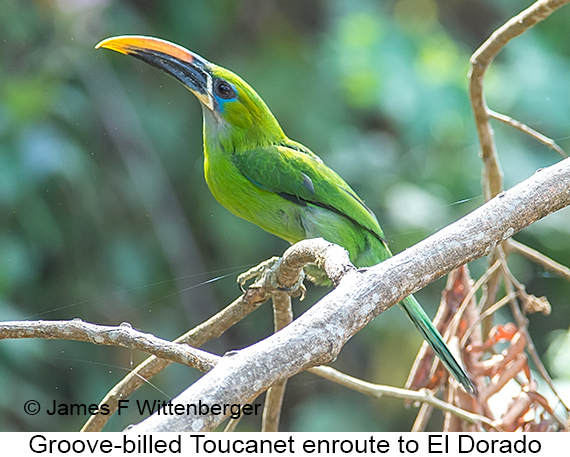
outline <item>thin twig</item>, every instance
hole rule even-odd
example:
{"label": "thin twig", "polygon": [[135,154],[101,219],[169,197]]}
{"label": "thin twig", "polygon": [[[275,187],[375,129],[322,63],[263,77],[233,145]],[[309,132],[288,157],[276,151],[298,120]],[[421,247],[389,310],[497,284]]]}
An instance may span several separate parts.
{"label": "thin twig", "polygon": [[[477,291],[482,288],[500,267],[500,262],[496,261],[487,269],[483,275],[479,278],[468,292],[462,302],[455,315],[448,326],[444,335],[448,339],[452,335],[456,334],[463,314],[465,310]],[[461,344],[460,348],[464,346]]]}
{"label": "thin twig", "polygon": [[542,143],[559,154],[562,158],[567,158],[568,154],[552,139],[544,135],[523,123],[509,116],[499,113],[487,108],[487,111],[490,117],[506,124],[520,131],[529,135],[536,140]]}
{"label": "thin twig", "polygon": [[[511,301],[511,309],[519,330],[525,337],[527,341],[527,349],[540,374],[565,409],[566,419],[570,418],[570,409],[560,395],[553,381],[539,356],[531,336],[527,327],[528,321],[521,311],[514,297]],[[505,274],[511,281],[506,281],[506,286],[510,296],[513,292],[513,284],[519,284],[506,263],[503,259],[502,268]],[[556,416],[552,415],[563,428],[568,428],[568,421],[566,423]]]}
{"label": "thin twig", "polygon": [[425,403],[444,411],[454,414],[464,420],[476,425],[480,426],[484,424],[492,428],[498,429],[492,421],[485,417],[462,409],[441,400],[436,397],[427,390],[423,389],[416,391],[371,383],[349,376],[330,367],[321,366],[312,368],[309,371],[319,376],[364,394],[379,398],[386,396],[403,399],[409,402],[416,402]]}
{"label": "thin twig", "polygon": [[555,261],[538,251],[511,238],[505,243],[508,253],[513,252],[522,255],[547,270],[550,271],[563,278],[570,281],[570,268]]}
{"label": "thin twig", "polygon": [[511,296],[511,294],[506,295],[502,298],[493,305],[480,314],[477,319],[467,330],[461,341],[461,347],[463,347],[466,343],[473,330],[476,328],[476,325],[483,321],[483,320],[497,311],[501,308],[509,303],[515,296],[514,291]]}
{"label": "thin twig", "polygon": [[[265,402],[262,418],[262,432],[278,432],[283,401],[287,380],[284,380],[270,387],[266,393]],[[287,293],[273,294],[272,301],[273,301],[274,323],[275,332],[279,331],[287,325],[292,322],[293,318],[291,298]]]}

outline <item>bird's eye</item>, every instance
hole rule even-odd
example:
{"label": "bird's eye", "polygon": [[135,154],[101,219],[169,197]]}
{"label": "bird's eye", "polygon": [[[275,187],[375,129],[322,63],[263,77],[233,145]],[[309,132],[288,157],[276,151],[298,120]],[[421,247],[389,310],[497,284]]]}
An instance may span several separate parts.
{"label": "bird's eye", "polygon": [[235,91],[231,85],[227,82],[223,80],[216,80],[214,87],[215,91],[218,96],[223,99],[231,99],[236,97]]}

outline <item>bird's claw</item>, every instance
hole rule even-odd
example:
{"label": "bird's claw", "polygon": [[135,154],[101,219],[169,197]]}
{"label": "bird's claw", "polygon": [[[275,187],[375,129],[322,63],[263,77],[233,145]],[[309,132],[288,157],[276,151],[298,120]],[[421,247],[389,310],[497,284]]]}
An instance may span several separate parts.
{"label": "bird's claw", "polygon": [[286,292],[292,295],[297,292],[301,293],[298,300],[303,301],[306,295],[307,290],[304,284],[305,274],[303,270],[301,270],[297,282],[292,286],[286,288],[278,285],[275,280],[273,275],[270,276],[270,280],[273,286],[277,288],[278,290]]}
{"label": "bird's claw", "polygon": [[255,283],[263,279],[277,264],[280,259],[280,257],[275,256],[258,264],[245,272],[238,275],[237,280],[238,285],[243,294],[245,291],[245,286],[246,282],[252,279],[256,279]]}
{"label": "bird's claw", "polygon": [[244,294],[246,293],[245,286],[246,282],[254,278],[255,280],[251,287],[261,287],[269,285],[271,287],[276,290],[292,294],[295,292],[300,291],[300,298],[301,302],[305,298],[306,292],[306,288],[304,284],[305,275],[303,271],[300,272],[298,281],[290,287],[284,287],[277,282],[275,273],[280,263],[281,257],[273,257],[242,273],[237,278],[237,282],[240,289]]}

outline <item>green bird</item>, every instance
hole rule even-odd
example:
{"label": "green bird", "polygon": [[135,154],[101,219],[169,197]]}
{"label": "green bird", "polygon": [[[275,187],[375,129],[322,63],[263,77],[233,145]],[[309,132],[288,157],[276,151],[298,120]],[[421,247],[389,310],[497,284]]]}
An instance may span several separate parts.
{"label": "green bird", "polygon": [[[95,48],[105,48],[136,57],[176,78],[198,98],[203,109],[204,164],[206,182],[215,198],[225,207],[236,215],[291,243],[310,238],[321,237],[346,249],[354,265],[358,267],[372,266],[392,256],[377,218],[347,183],[308,148],[288,138],[261,97],[239,76],[178,45],[152,37],[138,36],[118,36],[101,41]],[[450,372],[463,386],[467,392],[474,393],[474,386],[417,300],[411,295],[399,304]]]}

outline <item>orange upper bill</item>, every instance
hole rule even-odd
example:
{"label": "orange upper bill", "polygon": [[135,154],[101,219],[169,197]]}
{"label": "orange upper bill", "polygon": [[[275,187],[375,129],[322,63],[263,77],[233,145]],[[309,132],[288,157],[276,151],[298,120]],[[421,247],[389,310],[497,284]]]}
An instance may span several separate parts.
{"label": "orange upper bill", "polygon": [[127,55],[141,51],[157,51],[171,56],[186,62],[192,62],[195,58],[194,54],[181,46],[161,39],[145,36],[127,35],[108,38],[103,40],[96,45],[94,49],[105,48],[119,52]]}

